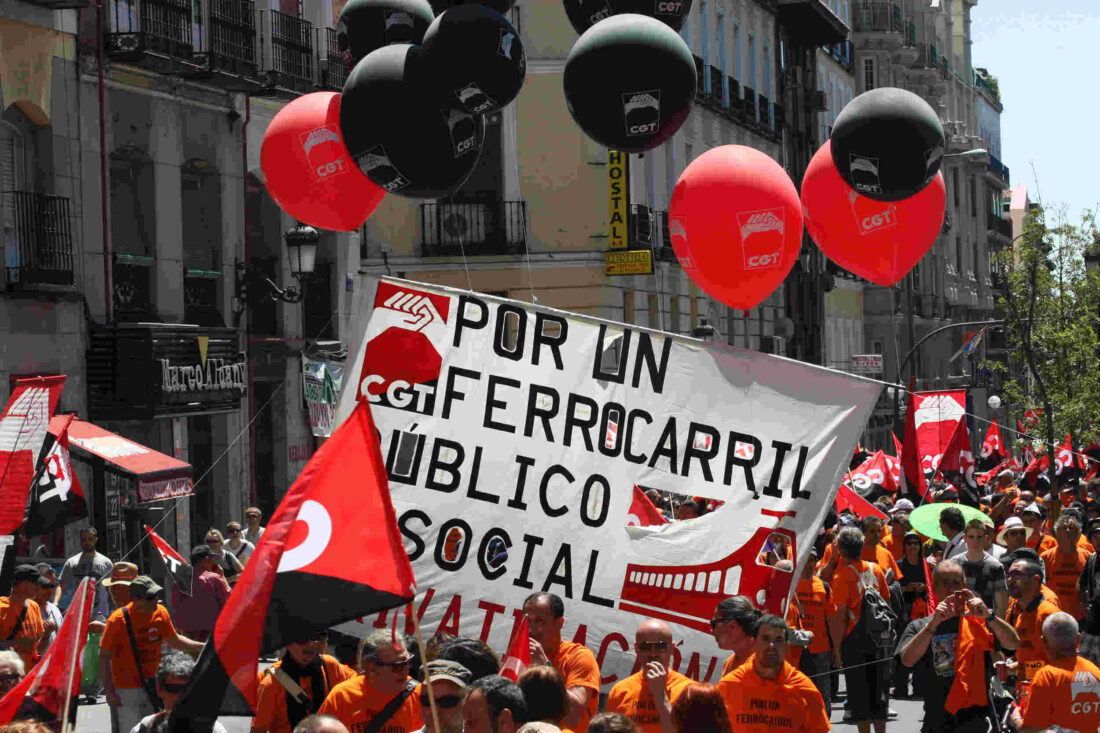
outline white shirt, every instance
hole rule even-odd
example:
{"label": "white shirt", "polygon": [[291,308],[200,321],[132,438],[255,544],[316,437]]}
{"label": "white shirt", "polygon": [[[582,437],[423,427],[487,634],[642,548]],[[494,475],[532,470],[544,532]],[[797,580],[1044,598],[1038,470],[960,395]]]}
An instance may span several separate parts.
{"label": "white shirt", "polygon": [[254,533],[247,527],[243,529],[241,536],[242,539],[251,543],[256,546],[264,532],[265,527],[261,527]]}
{"label": "white shirt", "polygon": [[966,550],[965,537],[965,532],[959,532],[955,537],[946,544],[943,559],[950,559],[957,556],[965,554]]}

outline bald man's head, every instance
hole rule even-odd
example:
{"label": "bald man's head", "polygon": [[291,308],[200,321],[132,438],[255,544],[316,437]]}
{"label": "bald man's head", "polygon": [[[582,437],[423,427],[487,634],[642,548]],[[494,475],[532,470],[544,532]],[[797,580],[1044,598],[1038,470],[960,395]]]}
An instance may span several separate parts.
{"label": "bald man's head", "polygon": [[650,662],[658,662],[668,669],[672,656],[672,630],[668,624],[660,620],[650,619],[641,623],[636,631],[635,640],[636,652],[639,666],[643,667]]}

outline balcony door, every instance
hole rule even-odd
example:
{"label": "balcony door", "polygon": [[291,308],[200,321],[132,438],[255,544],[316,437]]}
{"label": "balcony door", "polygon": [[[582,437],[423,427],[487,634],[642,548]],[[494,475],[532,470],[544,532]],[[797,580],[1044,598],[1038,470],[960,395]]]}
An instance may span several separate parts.
{"label": "balcony door", "polygon": [[13,124],[0,120],[0,184],[2,188],[5,264],[5,268],[14,268],[19,266],[19,258],[18,239],[16,234],[11,192],[25,190],[25,171],[26,155],[22,133]]}

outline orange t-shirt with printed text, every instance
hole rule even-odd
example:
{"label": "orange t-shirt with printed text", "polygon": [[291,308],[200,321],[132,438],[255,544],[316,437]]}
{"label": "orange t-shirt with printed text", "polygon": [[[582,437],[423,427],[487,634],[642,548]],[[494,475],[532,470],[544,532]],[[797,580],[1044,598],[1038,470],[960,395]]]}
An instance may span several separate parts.
{"label": "orange t-shirt with printed text", "polygon": [[[266,672],[261,675],[259,683],[256,712],[251,725],[252,729],[267,731],[271,733],[291,733],[292,729],[288,719],[286,696],[286,690],[273,674]],[[329,655],[322,655],[323,673],[327,686],[326,692],[330,691],[338,684],[356,676],[356,672]],[[313,700],[312,680],[309,675],[294,680]],[[282,666],[281,660],[272,666],[271,671]]]}
{"label": "orange t-shirt with printed text", "polygon": [[773,679],[764,679],[759,676],[753,664],[742,665],[717,683],[717,688],[725,703],[733,730],[739,733],[776,733],[791,732],[818,733],[830,730],[830,725],[821,694],[806,675],[785,662],[778,676]]}
{"label": "orange t-shirt with printed text", "polygon": [[1049,662],[1042,640],[1041,633],[1042,626],[1047,617],[1059,611],[1056,605],[1041,599],[1037,605],[1029,611],[1018,605],[1008,613],[1005,620],[1014,627],[1019,637],[1019,645],[1015,654],[1018,665],[1018,675],[1020,679],[1032,680],[1037,671]]}
{"label": "orange t-shirt with printed text", "polygon": [[[365,675],[360,674],[335,686],[330,692],[318,710],[318,714],[332,715],[343,723],[350,733],[361,733],[372,718],[378,713],[393,699],[394,695],[381,695],[370,686]],[[419,698],[415,692],[409,694],[389,719],[377,733],[411,733],[423,727]]]}
{"label": "orange t-shirt with printed text", "polygon": [[859,620],[861,612],[862,594],[859,583],[862,577],[865,583],[873,579],[883,600],[889,602],[890,594],[883,570],[878,564],[861,560],[853,563],[842,560],[835,573],[831,585],[832,596],[837,609],[848,608],[851,612],[845,634],[850,633]]}
{"label": "orange t-shirt with printed text", "polygon": [[1085,658],[1077,657],[1058,660],[1039,669],[1033,679],[1022,710],[1023,726],[1045,729],[1056,725],[1068,730],[1082,731],[1096,731],[1100,726],[1100,668]]}
{"label": "orange t-shirt with printed text", "polygon": [[142,687],[142,679],[153,679],[161,660],[162,645],[167,639],[175,638],[177,634],[167,609],[159,603],[150,614],[136,611],[133,602],[123,607],[129,611],[141,665],[140,673],[135,662],[133,652],[122,608],[115,610],[108,619],[100,641],[101,650],[111,653],[111,674],[116,688],[127,689]]}
{"label": "orange t-shirt with printed text", "polygon": [[825,583],[819,578],[815,577],[809,580],[800,580],[796,587],[796,594],[804,615],[801,621],[803,628],[812,632],[815,636],[807,650],[811,653],[818,653],[830,651],[830,646],[826,619],[837,612],[837,606],[830,593],[826,591]]}
{"label": "orange t-shirt with printed text", "polygon": [[1057,595],[1060,608],[1073,616],[1079,621],[1083,619],[1085,610],[1078,598],[1077,583],[1091,553],[1079,547],[1072,556],[1061,552],[1056,548],[1042,553],[1041,558],[1045,564],[1047,583]]}
{"label": "orange t-shirt with printed text", "polygon": [[594,655],[587,647],[573,642],[562,640],[555,654],[546,654],[551,664],[562,676],[566,689],[574,687],[583,687],[589,689],[588,704],[585,712],[574,729],[574,733],[585,733],[590,719],[598,712],[601,677],[599,668]]}
{"label": "orange t-shirt with printed text", "polygon": [[[33,601],[25,601],[26,613],[15,634],[12,633],[22,609],[12,604],[9,597],[0,597],[0,640],[10,639],[14,641],[21,639],[38,639],[44,634],[44,626],[39,605]],[[34,647],[22,652],[13,645],[12,649],[17,652],[24,663],[25,670],[29,672],[36,662]]]}
{"label": "orange t-shirt with printed text", "polygon": [[[644,672],[640,671],[618,682],[611,690],[607,700],[606,713],[619,713],[630,719],[642,733],[661,733],[659,713],[644,677]],[[693,680],[673,670],[669,670],[666,680],[665,689],[670,704],[675,704],[676,700],[685,688],[693,684]]]}

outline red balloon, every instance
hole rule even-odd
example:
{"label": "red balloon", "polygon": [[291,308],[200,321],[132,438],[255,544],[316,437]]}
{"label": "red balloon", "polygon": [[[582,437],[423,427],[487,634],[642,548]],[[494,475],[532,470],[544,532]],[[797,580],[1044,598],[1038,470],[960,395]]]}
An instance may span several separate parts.
{"label": "red balloon", "polygon": [[843,180],[833,162],[830,143],[826,142],[817,152],[807,168],[802,185],[802,199],[807,230],[824,254],[841,267],[878,285],[891,286],[901,280],[931,248],[941,231],[945,212],[946,190],[941,172],[925,188],[909,198],[894,202],[877,201],[860,195]]}
{"label": "red balloon", "polygon": [[340,93],[316,92],[296,98],[278,112],[267,128],[261,147],[261,166],[269,193],[279,206],[292,217],[311,226],[338,231],[353,231],[362,226],[385,196],[385,191],[370,181],[352,160],[341,135],[339,123]]}
{"label": "red balloon", "polygon": [[792,268],[800,250],[803,229],[802,212],[797,191],[790,178],[778,163],[759,150],[739,145],[727,145],[707,150],[687,166],[676,184],[669,207],[669,229],[674,250],[683,268],[695,283],[712,297],[735,309],[748,310],[765,300],[782,282]]}

